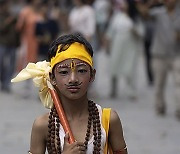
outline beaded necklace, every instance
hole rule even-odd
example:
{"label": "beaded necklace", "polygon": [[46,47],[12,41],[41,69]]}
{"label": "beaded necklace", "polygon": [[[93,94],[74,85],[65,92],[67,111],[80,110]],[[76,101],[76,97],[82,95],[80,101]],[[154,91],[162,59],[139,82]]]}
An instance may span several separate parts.
{"label": "beaded necklace", "polygon": [[[87,151],[88,147],[88,142],[90,137],[91,131],[91,127],[93,131],[93,137],[94,139],[93,144],[94,148],[93,150],[93,154],[100,154],[101,148],[101,129],[100,118],[98,109],[96,105],[93,101],[89,100],[88,103],[88,109],[89,113],[88,120],[86,136],[85,138],[84,145]],[[59,134],[60,126],[60,121],[57,112],[55,108],[52,108],[49,115],[48,128],[47,145],[47,149],[49,153],[50,154],[61,154],[61,147]]]}

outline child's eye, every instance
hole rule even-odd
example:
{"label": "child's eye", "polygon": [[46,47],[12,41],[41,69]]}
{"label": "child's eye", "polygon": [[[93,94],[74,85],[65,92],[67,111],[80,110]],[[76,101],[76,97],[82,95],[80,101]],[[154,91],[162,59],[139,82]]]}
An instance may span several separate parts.
{"label": "child's eye", "polygon": [[85,69],[79,69],[78,72],[81,73],[86,73],[88,71]]}
{"label": "child's eye", "polygon": [[62,75],[67,75],[68,73],[68,71],[60,71],[58,72]]}

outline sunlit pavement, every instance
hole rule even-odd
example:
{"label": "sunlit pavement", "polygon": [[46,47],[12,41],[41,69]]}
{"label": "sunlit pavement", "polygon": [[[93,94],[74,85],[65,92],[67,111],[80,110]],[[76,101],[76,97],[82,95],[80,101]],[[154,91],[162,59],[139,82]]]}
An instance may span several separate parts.
{"label": "sunlit pavement", "polygon": [[[153,93],[154,88],[147,85],[144,70],[144,62],[141,57],[138,69],[138,88],[137,92],[138,96],[136,101],[131,100],[124,96],[124,91],[125,91],[123,86],[119,87],[119,95],[117,99],[110,99],[108,95],[110,90],[110,85],[108,75],[108,68],[105,62],[105,58],[99,58],[98,56],[97,60],[101,59],[102,60],[97,62],[97,71],[98,71],[94,86],[92,86],[92,90],[94,87],[96,90],[93,94],[97,97],[92,100],[104,107],[111,107],[118,112],[120,116],[124,130],[124,134],[128,148],[129,154],[180,154],[180,121],[177,121],[174,114],[175,108],[173,93],[173,85],[170,76],[167,86],[166,94],[167,102],[167,112],[166,116],[162,117],[156,115],[154,110]],[[12,94],[9,94],[0,92],[0,123],[1,121],[0,130],[0,154],[25,154],[29,150],[29,146],[30,136],[32,124],[35,118],[36,117],[48,111],[42,105],[38,98],[37,93],[37,89],[33,88],[30,93],[27,94],[24,87],[25,82],[21,83],[13,84],[13,89]]]}

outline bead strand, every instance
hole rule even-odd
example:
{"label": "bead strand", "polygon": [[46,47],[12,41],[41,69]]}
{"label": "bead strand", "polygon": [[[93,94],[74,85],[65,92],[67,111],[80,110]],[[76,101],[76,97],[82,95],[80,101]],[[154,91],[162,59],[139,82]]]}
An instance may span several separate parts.
{"label": "bead strand", "polygon": [[[91,135],[91,128],[92,130],[92,131],[94,139],[93,143],[94,147],[93,150],[93,154],[100,154],[101,148],[101,129],[100,118],[98,109],[96,105],[93,101],[88,101],[88,111],[89,113],[87,127],[87,131],[85,137],[84,145],[87,151],[88,147],[88,143]],[[60,121],[57,112],[55,108],[52,108],[50,112],[48,124],[48,130],[47,143],[47,147],[49,154],[61,154],[61,147],[59,134],[60,126]]]}
{"label": "bead strand", "polygon": [[57,150],[57,154],[61,154],[61,147],[59,134],[60,128],[60,120],[56,110],[55,109],[56,114],[55,118],[56,116],[56,125],[54,126],[56,126],[55,130],[56,138],[56,144]]}

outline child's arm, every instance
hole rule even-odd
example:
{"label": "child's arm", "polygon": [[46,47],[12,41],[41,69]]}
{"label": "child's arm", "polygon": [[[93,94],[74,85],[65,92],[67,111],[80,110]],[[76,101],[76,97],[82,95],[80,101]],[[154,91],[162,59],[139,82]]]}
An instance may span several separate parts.
{"label": "child's arm", "polygon": [[109,140],[113,153],[114,154],[127,154],[127,149],[123,134],[123,131],[120,119],[118,115],[115,111],[112,110],[111,112],[110,123],[109,136]]}
{"label": "child's arm", "polygon": [[45,154],[46,146],[46,137],[48,125],[47,118],[48,116],[46,115],[44,116],[38,117],[34,122],[32,128],[31,136],[30,151],[33,154]]}

